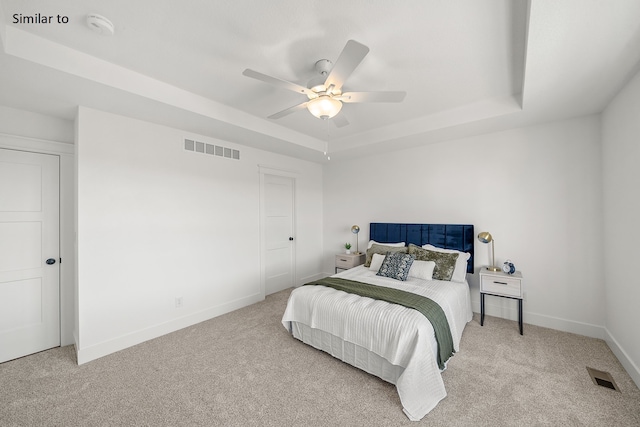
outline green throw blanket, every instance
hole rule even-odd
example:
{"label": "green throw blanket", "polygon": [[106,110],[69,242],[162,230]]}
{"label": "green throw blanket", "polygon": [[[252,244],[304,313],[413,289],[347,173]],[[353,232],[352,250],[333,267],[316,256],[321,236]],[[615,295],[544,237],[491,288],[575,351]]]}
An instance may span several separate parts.
{"label": "green throw blanket", "polygon": [[448,322],[442,308],[435,302],[429,298],[401,290],[379,286],[333,277],[328,277],[323,279],[307,283],[304,285],[318,285],[332,288],[361,296],[384,301],[414,309],[423,314],[432,324],[438,346],[438,354],[437,361],[440,369],[444,369],[445,363],[454,352],[452,336]]}

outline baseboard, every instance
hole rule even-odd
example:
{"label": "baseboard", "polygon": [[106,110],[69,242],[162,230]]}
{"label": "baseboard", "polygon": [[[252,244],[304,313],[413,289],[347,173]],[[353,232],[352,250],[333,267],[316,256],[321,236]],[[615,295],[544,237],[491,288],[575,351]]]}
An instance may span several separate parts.
{"label": "baseboard", "polygon": [[76,357],[76,361],[77,363],[77,358],[79,346],[79,341],[77,331],[78,330],[74,330],[72,336],[73,334],[73,342],[74,350]]}
{"label": "baseboard", "polygon": [[605,336],[604,340],[620,362],[623,366],[626,371],[630,376],[635,383],[638,388],[640,388],[640,369],[627,354],[622,347],[608,329],[605,328]]}
{"label": "baseboard", "polygon": [[[523,322],[525,325],[525,334],[526,332],[526,324],[528,324],[576,334],[601,339],[605,339],[605,328],[602,326],[561,318],[529,312],[525,309],[523,312]],[[488,299],[485,299],[485,314],[491,316],[517,321],[518,315],[517,304],[515,300],[509,300],[501,298],[500,301],[508,303],[504,305],[491,304]],[[480,301],[472,301],[473,312],[480,313]]]}
{"label": "baseboard", "polygon": [[188,314],[184,316],[118,337],[114,339],[83,348],[78,347],[78,340],[76,336],[77,362],[80,365],[141,343],[184,328],[210,319],[247,306],[261,301],[265,298],[259,294],[255,294],[250,296],[239,299],[214,307],[197,312]]}

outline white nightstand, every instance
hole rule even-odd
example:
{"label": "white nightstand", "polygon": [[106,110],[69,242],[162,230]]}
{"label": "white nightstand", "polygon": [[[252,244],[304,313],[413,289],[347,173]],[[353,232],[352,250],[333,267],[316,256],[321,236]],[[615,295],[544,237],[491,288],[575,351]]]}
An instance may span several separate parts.
{"label": "white nightstand", "polygon": [[481,326],[483,326],[485,309],[484,308],[484,299],[486,294],[491,295],[518,300],[518,318],[520,335],[523,335],[523,303],[522,280],[522,274],[518,271],[511,275],[501,272],[496,272],[490,271],[483,267],[480,272],[481,318]]}
{"label": "white nightstand", "polygon": [[359,254],[337,254],[335,257],[335,272],[336,274],[338,269],[344,269],[344,270],[352,268],[362,264],[364,264],[366,255],[364,252]]}

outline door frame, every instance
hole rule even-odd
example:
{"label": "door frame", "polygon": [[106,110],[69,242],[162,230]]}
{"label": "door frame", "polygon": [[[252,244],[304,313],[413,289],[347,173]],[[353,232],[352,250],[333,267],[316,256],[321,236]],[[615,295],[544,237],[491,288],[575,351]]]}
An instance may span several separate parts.
{"label": "door frame", "polygon": [[60,340],[61,346],[74,344],[78,345],[77,336],[78,336],[77,301],[76,295],[77,291],[75,268],[76,263],[75,244],[75,215],[74,211],[75,189],[75,148],[73,144],[0,133],[0,148],[33,153],[59,156],[59,255],[62,260],[59,271],[59,282]]}
{"label": "door frame", "polygon": [[293,180],[292,187],[292,195],[293,199],[292,208],[292,227],[293,231],[292,266],[292,279],[294,287],[297,283],[296,266],[297,223],[296,206],[296,182],[300,174],[296,171],[283,169],[278,167],[263,165],[258,164],[260,185],[259,215],[260,220],[260,293],[263,300],[266,296],[266,243],[265,208],[265,175],[270,175],[290,178]]}

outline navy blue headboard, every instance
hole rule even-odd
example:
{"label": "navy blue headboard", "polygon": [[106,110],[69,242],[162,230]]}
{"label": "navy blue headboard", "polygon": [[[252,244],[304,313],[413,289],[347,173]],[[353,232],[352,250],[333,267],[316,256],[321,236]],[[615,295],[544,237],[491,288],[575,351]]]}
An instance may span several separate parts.
{"label": "navy blue headboard", "polygon": [[411,243],[418,246],[426,244],[430,244],[437,247],[448,249],[453,249],[472,254],[467,265],[467,272],[473,274],[474,270],[474,242],[475,238],[473,225],[443,224],[410,224],[388,223],[370,223],[370,239],[382,243],[406,242],[407,245]]}

